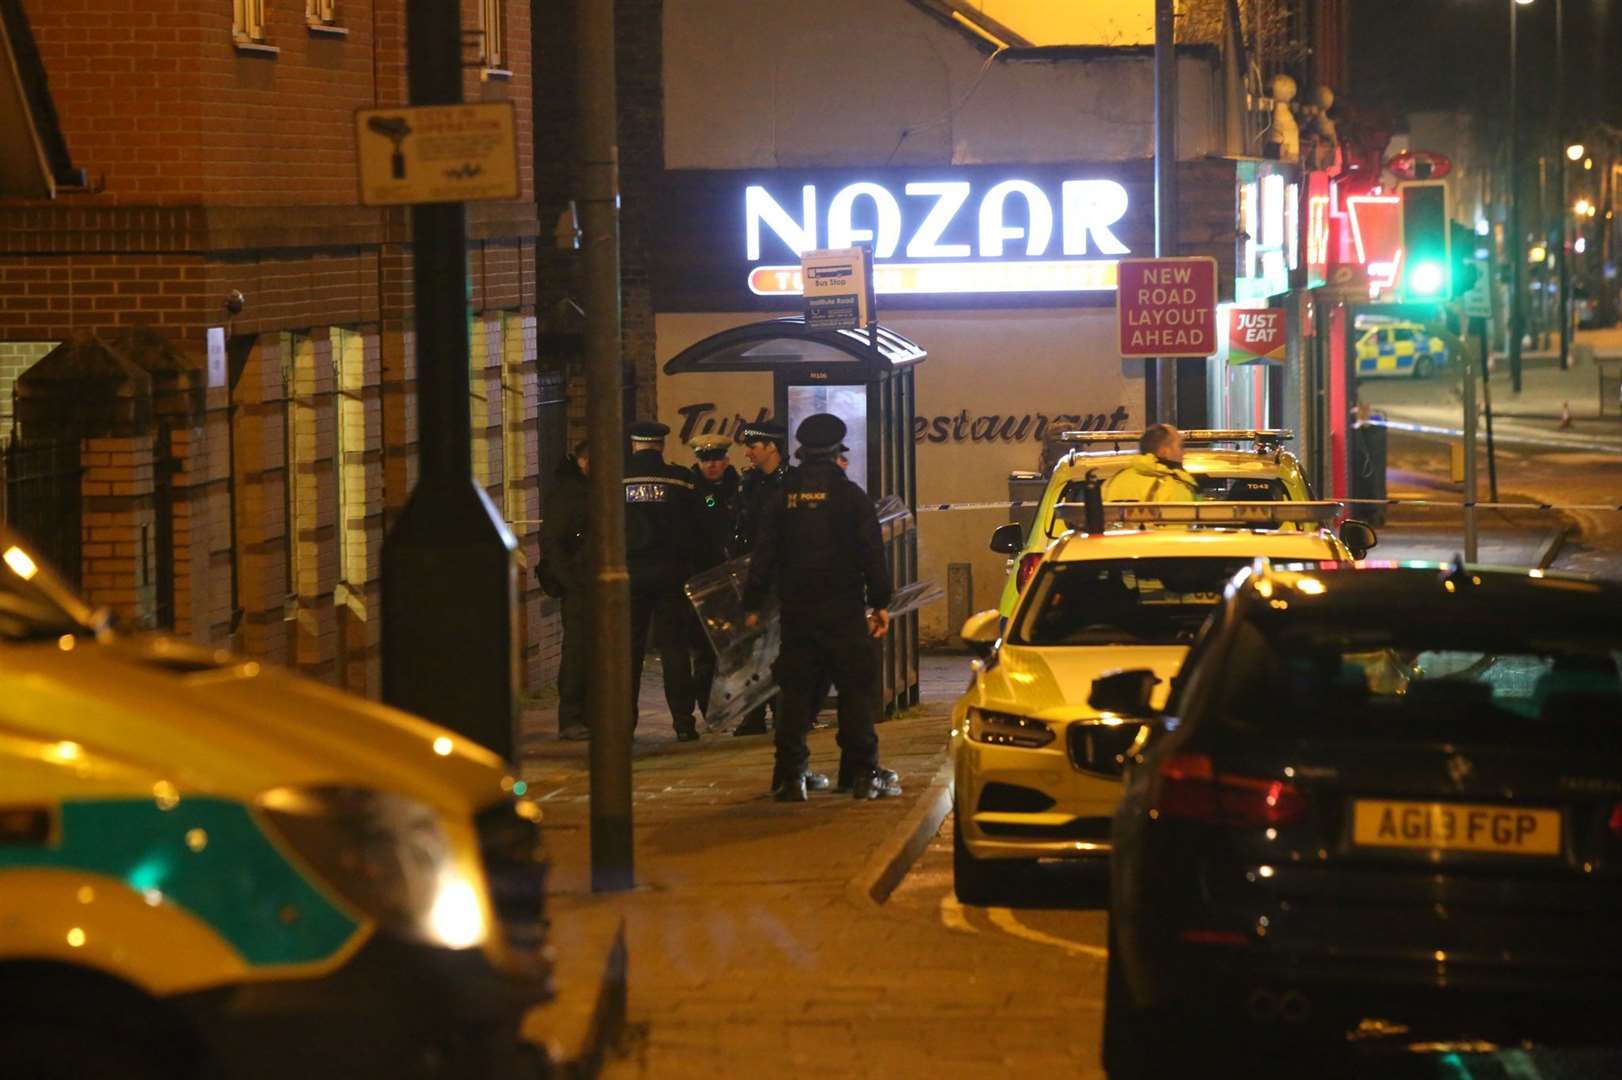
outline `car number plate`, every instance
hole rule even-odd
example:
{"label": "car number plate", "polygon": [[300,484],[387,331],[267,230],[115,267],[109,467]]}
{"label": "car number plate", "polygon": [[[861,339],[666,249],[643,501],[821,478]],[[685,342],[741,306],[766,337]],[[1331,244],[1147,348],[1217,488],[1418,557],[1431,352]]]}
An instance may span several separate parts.
{"label": "car number plate", "polygon": [[1362,847],[1373,847],[1478,852],[1540,856],[1557,855],[1561,852],[1561,814],[1559,810],[1448,803],[1435,803],[1360,799],[1354,801],[1353,844]]}

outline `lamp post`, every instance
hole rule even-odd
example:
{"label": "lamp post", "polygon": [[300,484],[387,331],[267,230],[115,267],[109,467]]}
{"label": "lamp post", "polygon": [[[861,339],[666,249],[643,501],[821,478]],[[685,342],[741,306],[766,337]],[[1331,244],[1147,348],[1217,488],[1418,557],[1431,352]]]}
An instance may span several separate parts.
{"label": "lamp post", "polygon": [[1521,230],[1519,168],[1519,121],[1517,31],[1518,8],[1530,4],[1533,0],[1510,0],[1509,63],[1510,131],[1509,143],[1510,249],[1508,253],[1512,272],[1509,325],[1509,358],[1512,392],[1519,394],[1522,388],[1522,340],[1524,333],[1524,307],[1523,298],[1525,266],[1524,237]]}
{"label": "lamp post", "polygon": [[[1570,308],[1570,249],[1568,217],[1565,211],[1567,199],[1567,168],[1557,156],[1555,162],[1557,173],[1557,187],[1555,202],[1560,209],[1558,220],[1560,224],[1558,244],[1559,266],[1559,368],[1563,371],[1569,367],[1571,317]],[[1556,0],[1556,116],[1565,119],[1565,88],[1563,46],[1563,0]]]}

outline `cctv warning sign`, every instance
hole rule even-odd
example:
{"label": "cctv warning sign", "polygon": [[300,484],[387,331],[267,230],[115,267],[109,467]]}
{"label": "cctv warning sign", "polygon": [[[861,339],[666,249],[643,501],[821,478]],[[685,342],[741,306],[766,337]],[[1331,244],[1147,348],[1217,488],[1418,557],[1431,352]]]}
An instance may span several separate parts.
{"label": "cctv warning sign", "polygon": [[1281,308],[1260,309],[1230,309],[1228,323],[1228,362],[1233,365],[1264,363],[1282,363],[1286,360],[1287,337],[1286,311]]}
{"label": "cctv warning sign", "polygon": [[369,206],[516,199],[520,193],[513,109],[510,101],[480,104],[359,109],[356,113],[357,153],[361,204]]}
{"label": "cctv warning sign", "polygon": [[1121,259],[1118,265],[1117,309],[1120,353],[1123,357],[1208,357],[1217,352],[1218,342],[1216,318],[1217,265],[1211,257],[1173,257],[1148,259]]}

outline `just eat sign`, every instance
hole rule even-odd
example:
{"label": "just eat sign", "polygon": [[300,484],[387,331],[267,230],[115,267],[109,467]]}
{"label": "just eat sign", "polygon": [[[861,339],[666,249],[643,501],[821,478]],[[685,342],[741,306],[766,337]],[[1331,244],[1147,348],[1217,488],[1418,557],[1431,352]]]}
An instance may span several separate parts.
{"label": "just eat sign", "polygon": [[1261,362],[1283,363],[1286,357],[1287,336],[1286,331],[1286,311],[1281,308],[1260,309],[1231,309],[1229,313],[1228,336],[1229,364],[1247,364]]}
{"label": "just eat sign", "polygon": [[1117,311],[1120,354],[1124,357],[1209,357],[1218,351],[1216,319],[1217,265],[1211,257],[1174,257],[1150,259],[1121,259],[1118,265]]}

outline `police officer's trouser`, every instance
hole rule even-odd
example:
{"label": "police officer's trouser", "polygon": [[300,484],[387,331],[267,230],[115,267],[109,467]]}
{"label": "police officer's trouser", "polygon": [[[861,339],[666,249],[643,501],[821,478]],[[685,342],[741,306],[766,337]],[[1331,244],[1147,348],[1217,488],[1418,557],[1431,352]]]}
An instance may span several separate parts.
{"label": "police officer's trouser", "polygon": [[700,712],[707,715],[708,706],[716,672],[717,658],[713,648],[696,613],[689,610],[688,618],[694,698]]}
{"label": "police officer's trouser", "polygon": [[636,712],[650,627],[663,665],[665,698],[677,730],[692,728],[695,698],[689,646],[689,624],[687,620],[691,607],[679,585],[661,581],[639,582],[633,578],[630,587],[632,666],[632,698],[633,720]]}
{"label": "police officer's trouser", "polygon": [[586,714],[587,676],[590,669],[590,628],[589,588],[583,583],[566,586],[561,599],[563,636],[558,679],[559,711],[559,730],[564,731],[587,726]]}
{"label": "police officer's trouser", "polygon": [[839,695],[839,739],[843,766],[858,774],[878,766],[878,740],[874,726],[882,707],[879,659],[863,612],[838,614],[783,612],[781,650],[773,670],[781,693],[775,731],[777,778],[789,777],[805,770],[810,759],[806,739],[829,679]]}

